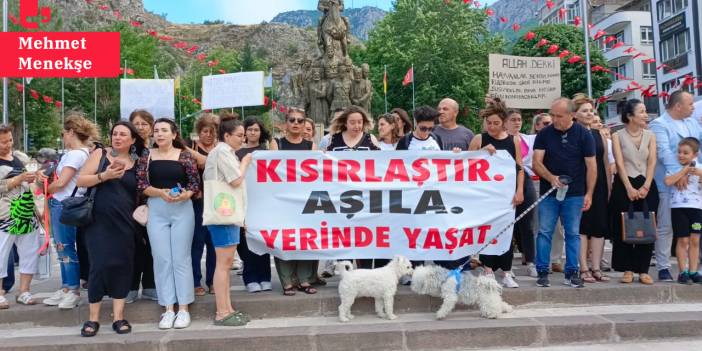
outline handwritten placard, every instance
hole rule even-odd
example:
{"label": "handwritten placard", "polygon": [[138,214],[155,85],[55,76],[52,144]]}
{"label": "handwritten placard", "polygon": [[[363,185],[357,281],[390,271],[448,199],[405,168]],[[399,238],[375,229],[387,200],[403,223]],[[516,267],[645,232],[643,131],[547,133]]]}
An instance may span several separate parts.
{"label": "handwritten placard", "polygon": [[532,109],[549,108],[552,101],[561,96],[560,58],[556,57],[528,57],[493,54],[489,54],[489,61],[490,81],[489,88],[489,94],[503,100],[509,108]]}
{"label": "handwritten placard", "polygon": [[260,71],[254,72],[245,72],[206,76],[203,77],[202,94],[202,109],[230,108],[234,107],[257,106],[263,105],[264,97],[264,72]]}
{"label": "handwritten placard", "polygon": [[175,119],[174,83],[174,79],[120,79],[120,114],[122,120],[128,120],[131,112],[137,109],[142,109],[148,111],[156,118],[165,117]]}

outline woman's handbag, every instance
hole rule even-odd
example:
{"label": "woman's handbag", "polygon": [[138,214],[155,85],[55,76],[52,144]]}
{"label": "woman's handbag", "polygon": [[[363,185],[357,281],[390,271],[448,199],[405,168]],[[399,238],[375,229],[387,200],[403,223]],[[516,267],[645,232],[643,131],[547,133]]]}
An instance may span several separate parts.
{"label": "woman's handbag", "polygon": [[[78,227],[90,224],[93,220],[92,212],[96,190],[96,186],[91,187],[83,197],[75,197],[78,187],[75,188],[71,196],[61,201],[62,207],[60,218],[60,222],[66,225]],[[106,152],[103,148],[101,160],[96,174],[104,171],[106,164]]]}
{"label": "woman's handbag", "polygon": [[[133,219],[142,226],[146,226],[148,221],[148,205],[144,204],[137,207],[134,211],[132,215]],[[147,159],[146,173],[147,181],[149,176],[148,174],[149,170],[149,166],[151,158],[150,153]]]}
{"label": "woman's handbag", "polygon": [[657,240],[656,223],[656,213],[648,210],[648,205],[645,199],[642,199],[642,212],[634,212],[634,202],[631,202],[627,212],[621,212],[622,224],[622,241],[626,244],[652,244]]}
{"label": "woman's handbag", "polygon": [[233,187],[228,183],[218,180],[218,168],[215,164],[215,180],[204,180],[204,198],[203,225],[229,225],[244,226],[244,221],[246,210],[246,204],[245,187],[244,183],[237,187]]}

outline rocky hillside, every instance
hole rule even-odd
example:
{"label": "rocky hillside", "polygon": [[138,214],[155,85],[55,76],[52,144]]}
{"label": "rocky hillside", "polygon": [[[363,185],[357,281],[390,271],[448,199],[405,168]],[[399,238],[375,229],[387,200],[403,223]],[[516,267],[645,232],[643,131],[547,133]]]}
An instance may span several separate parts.
{"label": "rocky hillside", "polygon": [[[521,25],[528,23],[533,23],[537,16],[538,9],[544,4],[540,1],[524,0],[500,0],[492,5],[491,7],[495,12],[496,15],[491,18],[489,26],[490,31],[494,33],[506,30],[511,30],[512,24],[517,23]],[[500,16],[509,19],[508,23],[503,23],[499,21]]]}
{"label": "rocky hillside", "polygon": [[[344,10],[343,14],[348,17],[350,22],[352,35],[362,40],[367,40],[369,32],[372,30],[376,23],[382,19],[386,13],[384,10],[374,7],[367,6],[360,8],[348,8]],[[316,28],[321,12],[314,10],[299,10],[280,13],[271,20],[271,23],[282,23],[304,28],[309,27]]]}

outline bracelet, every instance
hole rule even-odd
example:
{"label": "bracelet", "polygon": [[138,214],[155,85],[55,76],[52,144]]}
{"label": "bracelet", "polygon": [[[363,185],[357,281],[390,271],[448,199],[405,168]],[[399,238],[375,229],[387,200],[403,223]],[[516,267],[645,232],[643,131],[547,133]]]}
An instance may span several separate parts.
{"label": "bracelet", "polygon": [[649,188],[644,185],[645,186],[643,186],[640,188],[647,190],[645,191],[649,191]]}
{"label": "bracelet", "polygon": [[100,183],[104,181],[103,180],[101,174],[103,173],[97,173],[97,176],[98,180]]}

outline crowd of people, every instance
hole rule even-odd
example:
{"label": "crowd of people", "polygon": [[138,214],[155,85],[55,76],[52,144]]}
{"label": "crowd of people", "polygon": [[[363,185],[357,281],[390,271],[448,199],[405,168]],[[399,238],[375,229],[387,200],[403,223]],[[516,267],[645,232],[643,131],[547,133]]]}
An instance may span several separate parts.
{"label": "crowd of people", "polygon": [[[61,288],[40,303],[70,310],[81,302],[81,288],[86,288],[91,311],[80,332],[84,337],[98,334],[101,302],[106,295],[112,299],[113,330],[121,335],[132,331],[125,315],[125,305],[140,298],[158,301],[164,309],[158,324],[160,329],[185,328],[190,325],[189,305],[199,296],[214,293],[216,302],[214,325],[244,326],[251,318],[234,308],[230,297],[230,269],[237,264],[237,254],[243,261],[242,279],[248,292],[272,291],[270,256],[253,254],[247,247],[245,227],[203,223],[205,182],[216,181],[227,185],[231,191],[244,189],[246,171],[256,150],[390,151],[403,150],[485,151],[491,154],[504,149],[514,158],[517,176],[512,204],[520,215],[551,189],[558,188],[514,226],[513,245],[503,255],[480,255],[485,274],[495,276],[497,271],[505,288],[519,288],[512,266],[515,249],[520,251],[528,275],[537,279],[536,285],[548,288],[550,272],[564,272],[565,284],[579,289],[586,283],[610,281],[602,266],[605,240],[612,241],[612,269],[623,273],[621,283],[631,283],[654,284],[648,269],[654,256],[658,281],[673,281],[670,262],[672,245],[680,270],[678,283],[701,283],[699,238],[702,230],[702,169],[699,152],[702,129],[694,117],[693,95],[681,90],[670,95],[665,114],[650,122],[643,101],[629,100],[621,106],[622,129],[611,135],[598,118],[595,102],[584,94],[554,100],[548,113],[534,115],[531,133],[524,133],[522,111],[507,108],[499,98],[486,97],[486,107],[480,113],[484,128],[478,135],[458,123],[459,103],[447,97],[437,107],[421,106],[410,115],[399,107],[377,117],[377,138],[373,132],[376,122],[368,112],[356,105],[335,112],[327,134],[316,139],[315,125],[300,108],[288,109],[282,131],[276,138],[257,117],[240,121],[236,114],[203,114],[195,124],[196,140],[184,142],[173,119],[156,119],[146,110],[133,111],[128,121],[115,122],[110,131],[108,146],[99,144],[98,127],[78,113],[65,118],[62,134],[65,151],[55,166],[49,162],[37,171],[27,156],[13,149],[12,127],[0,126],[0,279],[14,273],[15,251],[19,259],[20,284],[15,302],[26,305],[38,304],[30,290],[31,279],[37,272],[41,226],[34,214],[34,193],[46,193],[49,224],[60,266]],[[284,295],[314,294],[331,274],[331,262],[273,259]],[[63,224],[64,200],[80,196],[93,198],[92,221],[79,227]],[[656,213],[657,230],[645,233],[651,240],[630,241],[622,213]],[[384,266],[388,259],[357,260],[359,269]],[[4,279],[0,295],[0,309],[10,308],[6,295],[9,279]],[[434,262],[450,269],[464,264],[468,257],[459,260]],[[206,256],[204,275],[201,268],[203,252]],[[565,265],[560,261],[565,250]]]}

